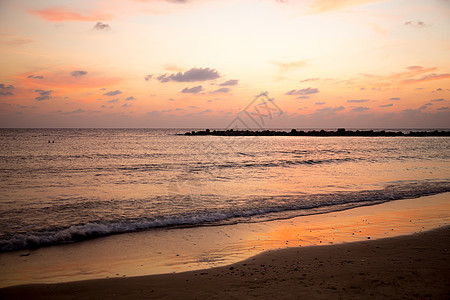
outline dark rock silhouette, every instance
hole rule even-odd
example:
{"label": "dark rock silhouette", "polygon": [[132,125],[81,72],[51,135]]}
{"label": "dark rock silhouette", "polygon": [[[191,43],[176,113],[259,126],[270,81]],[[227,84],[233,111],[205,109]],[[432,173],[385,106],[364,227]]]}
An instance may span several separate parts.
{"label": "dark rock silhouette", "polygon": [[231,129],[225,130],[213,130],[207,129],[203,131],[196,131],[186,132],[185,135],[204,135],[227,136],[320,136],[324,137],[331,136],[345,136],[380,137],[391,137],[398,136],[415,137],[438,136],[443,136],[447,137],[450,136],[450,131],[445,130],[441,131],[436,130],[432,131],[410,131],[406,133],[399,131],[387,131],[383,130],[379,131],[369,130],[359,130],[353,131],[340,128],[335,131],[330,131],[320,130],[304,131],[293,129],[289,132],[272,130],[235,130]]}

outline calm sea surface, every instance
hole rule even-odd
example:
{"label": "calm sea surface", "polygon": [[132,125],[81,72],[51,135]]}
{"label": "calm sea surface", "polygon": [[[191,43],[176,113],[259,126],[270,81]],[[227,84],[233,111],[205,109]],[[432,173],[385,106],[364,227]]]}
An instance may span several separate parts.
{"label": "calm sea surface", "polygon": [[0,252],[73,242],[111,234],[164,227],[232,224],[239,222],[255,222],[335,211],[393,200],[418,197],[450,191],[450,138],[422,137],[248,137],[184,136],[181,129],[0,129]]}

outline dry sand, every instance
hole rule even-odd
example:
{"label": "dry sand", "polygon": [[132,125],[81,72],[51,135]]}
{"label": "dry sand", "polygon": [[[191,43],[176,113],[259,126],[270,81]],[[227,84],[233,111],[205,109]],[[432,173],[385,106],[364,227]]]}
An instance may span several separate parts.
{"label": "dry sand", "polygon": [[176,299],[246,299],[250,298],[263,299],[318,299],[413,298],[450,299],[450,264],[449,260],[450,238],[450,226],[412,235],[336,245],[301,247],[270,251],[230,266],[175,274],[157,275],[127,278],[104,279],[54,284],[43,284],[11,287],[0,289],[0,299],[134,299],[153,298]]}

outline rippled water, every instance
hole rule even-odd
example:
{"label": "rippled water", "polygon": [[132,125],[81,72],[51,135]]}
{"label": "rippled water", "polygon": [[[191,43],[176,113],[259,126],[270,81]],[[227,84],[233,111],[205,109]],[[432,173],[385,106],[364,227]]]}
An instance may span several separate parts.
{"label": "rippled water", "polygon": [[365,205],[450,191],[450,138],[440,137],[248,137],[186,136],[181,134],[188,130],[142,129],[0,129],[0,251],[6,251],[82,240],[108,234],[170,226],[191,226],[261,221],[340,210]]}

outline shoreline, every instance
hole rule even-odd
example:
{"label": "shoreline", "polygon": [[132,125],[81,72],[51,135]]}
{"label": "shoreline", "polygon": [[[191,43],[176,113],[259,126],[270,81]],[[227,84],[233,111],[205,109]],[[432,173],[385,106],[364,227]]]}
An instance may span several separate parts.
{"label": "shoreline", "polygon": [[448,225],[450,224],[450,192],[418,198],[392,201],[372,206],[359,207],[343,211],[324,214],[296,217],[291,219],[249,224],[244,223],[240,224],[212,227],[203,227],[148,231],[106,237],[77,243],[37,249],[32,251],[20,251],[0,254],[0,287],[38,283],[56,283],[105,278],[119,278],[174,273],[215,268],[239,262],[269,250],[293,247],[338,244],[406,235]]}
{"label": "shoreline", "polygon": [[49,299],[112,298],[119,299],[154,298],[183,299],[220,298],[241,298],[256,297],[264,299],[279,297],[288,299],[302,297],[313,299],[323,299],[341,297],[348,299],[395,297],[444,299],[450,297],[450,263],[448,256],[450,245],[450,225],[416,234],[367,241],[321,246],[298,247],[268,251],[234,264],[210,269],[178,273],[125,278],[100,279],[65,283],[16,286],[0,289],[0,298],[5,299]]}

